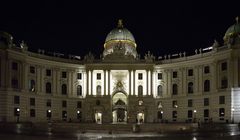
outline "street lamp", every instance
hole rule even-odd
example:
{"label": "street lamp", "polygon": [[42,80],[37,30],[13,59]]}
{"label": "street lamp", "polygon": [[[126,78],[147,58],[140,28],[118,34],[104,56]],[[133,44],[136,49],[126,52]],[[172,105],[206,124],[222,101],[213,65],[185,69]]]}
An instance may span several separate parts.
{"label": "street lamp", "polygon": [[235,109],[233,107],[232,109],[232,122],[234,125],[234,113]]}
{"label": "street lamp", "polygon": [[79,109],[77,112],[77,118],[79,121],[80,122],[81,121],[81,117]]}
{"label": "street lamp", "polygon": [[20,108],[18,108],[16,109],[17,119],[17,124],[19,122],[20,110]]}
{"label": "street lamp", "polygon": [[194,112],[194,122],[196,122],[196,116],[197,110],[196,109],[192,112]]}
{"label": "street lamp", "polygon": [[47,115],[49,122],[51,118],[51,110],[49,110],[51,109],[47,110]]}

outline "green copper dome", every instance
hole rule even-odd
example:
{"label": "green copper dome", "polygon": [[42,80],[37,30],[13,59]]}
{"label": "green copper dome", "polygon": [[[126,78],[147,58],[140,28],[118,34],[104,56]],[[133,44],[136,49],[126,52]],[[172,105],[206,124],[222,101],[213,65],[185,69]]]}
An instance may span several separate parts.
{"label": "green copper dome", "polygon": [[135,40],[131,32],[127,29],[123,27],[122,20],[120,20],[119,19],[117,28],[113,29],[107,36],[105,42],[106,43],[110,41],[116,40],[125,41],[123,40],[134,42],[135,44]]}
{"label": "green copper dome", "polygon": [[240,26],[239,19],[240,18],[236,17],[236,23],[230,26],[227,30],[224,36],[224,39],[226,39],[232,36],[236,35],[240,33]]}

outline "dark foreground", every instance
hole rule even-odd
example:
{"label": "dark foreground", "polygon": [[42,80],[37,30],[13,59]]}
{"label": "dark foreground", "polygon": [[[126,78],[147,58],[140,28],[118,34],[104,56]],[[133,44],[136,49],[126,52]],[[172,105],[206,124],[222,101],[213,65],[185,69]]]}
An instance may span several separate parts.
{"label": "dark foreground", "polygon": [[[91,130],[83,131],[80,129],[76,130],[74,126],[74,131],[68,127],[63,131],[58,128],[52,129],[52,127],[47,127],[41,130],[39,126],[37,129],[33,129],[33,127],[30,129],[26,127],[19,127],[19,125],[11,125],[6,125],[0,129],[0,140],[94,140],[98,139],[109,140],[151,140],[155,139],[164,140],[240,140],[240,133],[238,125],[234,125],[228,124],[230,125],[219,125],[208,127],[210,126],[204,126],[200,129],[195,129],[191,131],[180,131],[164,132],[160,131],[156,132],[146,132],[140,131],[135,133],[131,131],[109,131]],[[62,131],[52,131],[54,130],[60,130]],[[17,126],[13,128],[12,126]]]}
{"label": "dark foreground", "polygon": [[239,140],[240,138],[240,136],[239,135],[229,136],[231,135],[226,136],[222,135],[214,134],[206,136],[194,136],[194,134],[183,134],[175,135],[177,134],[168,135],[164,135],[158,134],[160,135],[147,133],[133,134],[111,134],[113,135],[107,134],[101,134],[96,133],[92,134],[90,133],[88,134],[81,135],[81,134],[73,136],[63,135],[61,137],[52,135],[47,136],[37,135],[30,135],[10,134],[0,134],[0,139],[3,140],[96,140],[98,139],[109,140],[152,140],[156,139],[163,140]]}

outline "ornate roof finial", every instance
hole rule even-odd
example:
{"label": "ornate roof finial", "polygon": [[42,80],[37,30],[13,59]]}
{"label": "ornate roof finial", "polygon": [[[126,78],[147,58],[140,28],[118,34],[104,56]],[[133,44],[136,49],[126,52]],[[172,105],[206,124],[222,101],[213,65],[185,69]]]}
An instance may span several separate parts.
{"label": "ornate roof finial", "polygon": [[239,18],[238,15],[235,19],[237,24],[239,23]]}
{"label": "ornate roof finial", "polygon": [[118,26],[116,27],[120,28],[123,28],[123,24],[122,19],[119,19],[118,22]]}

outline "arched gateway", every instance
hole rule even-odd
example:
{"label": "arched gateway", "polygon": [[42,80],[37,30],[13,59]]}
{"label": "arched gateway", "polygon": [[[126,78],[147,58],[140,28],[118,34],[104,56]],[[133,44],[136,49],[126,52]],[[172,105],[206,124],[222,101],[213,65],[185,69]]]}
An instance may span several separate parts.
{"label": "arched gateway", "polygon": [[113,122],[114,124],[119,123],[127,123],[127,109],[128,101],[126,93],[125,93],[121,91],[117,91],[119,92],[115,92],[112,97],[112,114]]}

